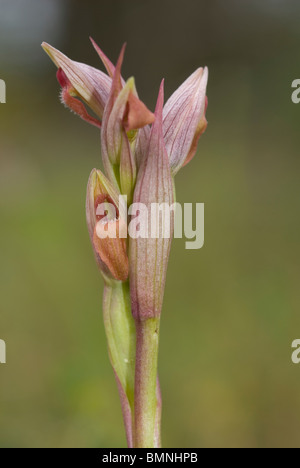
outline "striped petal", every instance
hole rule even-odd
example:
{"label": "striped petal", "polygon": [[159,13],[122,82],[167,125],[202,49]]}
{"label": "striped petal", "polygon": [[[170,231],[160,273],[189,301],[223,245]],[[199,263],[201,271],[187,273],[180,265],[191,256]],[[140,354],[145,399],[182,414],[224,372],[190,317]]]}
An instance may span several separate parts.
{"label": "striped petal", "polygon": [[171,166],[172,173],[174,176],[186,162],[191,160],[196,151],[199,138],[205,129],[207,124],[205,117],[206,103],[206,90],[208,78],[208,69],[199,68],[179,87],[166,103],[163,114],[163,119],[164,139]]}
{"label": "striped petal", "polygon": [[101,71],[94,68],[88,65],[71,60],[65,55],[47,43],[43,43],[42,46],[51,59],[58,68],[62,70],[70,83],[72,87],[74,96],[83,100],[94,112],[100,120],[102,120],[104,109],[108,99],[112,82],[111,78]]}
{"label": "striped petal", "polygon": [[[157,238],[152,238],[152,231],[157,232],[157,219],[153,220],[150,214],[151,212],[152,204],[165,204],[170,207],[173,203],[173,184],[168,157],[163,139],[162,118],[163,101],[164,95],[162,82],[157,103],[155,115],[156,119],[152,127],[148,151],[139,171],[134,196],[134,203],[143,204],[148,214],[148,238],[142,237],[130,238],[130,252],[129,256],[130,266],[130,279],[133,317],[142,320],[159,316],[161,312],[169,254],[173,232],[173,211],[170,218],[163,216],[160,232]],[[161,234],[167,230],[171,234],[166,238]]]}

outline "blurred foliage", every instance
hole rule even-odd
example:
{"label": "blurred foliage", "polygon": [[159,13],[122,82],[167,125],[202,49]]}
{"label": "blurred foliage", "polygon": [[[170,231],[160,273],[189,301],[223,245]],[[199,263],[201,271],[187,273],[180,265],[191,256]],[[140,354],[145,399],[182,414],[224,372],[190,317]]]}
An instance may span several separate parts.
{"label": "blurred foliage", "polygon": [[[165,76],[167,97],[197,66],[207,64],[210,68],[208,130],[200,142],[198,156],[177,176],[177,197],[180,202],[206,202],[205,247],[199,251],[186,251],[183,240],[174,240],[164,305],[159,366],[164,400],[163,429],[164,447],[299,447],[300,433],[299,369],[291,363],[291,342],[300,337],[299,298],[299,116],[300,108],[291,103],[291,81],[299,76],[298,56],[300,7],[297,1],[190,0],[114,1],[53,1],[28,0],[26,9],[18,0],[3,0],[0,5],[1,29],[0,37],[1,77],[7,81],[7,104],[0,106],[0,314],[0,337],[7,342],[7,365],[0,366],[0,446],[8,447],[124,447],[125,440],[116,386],[108,360],[101,316],[102,282],[94,262],[85,224],[85,188],[90,170],[101,165],[98,131],[68,113],[58,102],[55,69],[39,47],[44,39],[74,58],[98,66],[98,59],[87,39],[91,34],[114,61],[123,41],[129,41],[123,75],[134,74],[141,97],[153,109],[160,80]],[[45,27],[36,25],[37,6],[52,4],[52,13],[42,15]],[[20,32],[17,26],[23,21],[27,26]]]}

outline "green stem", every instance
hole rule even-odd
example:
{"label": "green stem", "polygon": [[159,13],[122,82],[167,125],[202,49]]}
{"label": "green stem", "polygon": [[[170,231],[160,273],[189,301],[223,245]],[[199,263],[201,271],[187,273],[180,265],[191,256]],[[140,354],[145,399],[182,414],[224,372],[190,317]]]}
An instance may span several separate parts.
{"label": "green stem", "polygon": [[136,320],[136,337],[137,341],[136,350],[135,387],[135,437],[134,444],[135,448],[156,448],[159,441],[159,437],[157,433],[157,407],[158,403],[157,396],[157,368],[159,335],[159,318],[153,318],[142,321]]}
{"label": "green stem", "polygon": [[103,308],[104,322],[107,339],[110,358],[117,382],[121,401],[122,409],[126,432],[128,446],[132,448],[133,442],[133,423],[134,391],[135,353],[136,338],[135,337],[135,325],[132,317],[131,310],[129,286],[128,282],[123,283],[114,281],[105,284],[103,300]]}

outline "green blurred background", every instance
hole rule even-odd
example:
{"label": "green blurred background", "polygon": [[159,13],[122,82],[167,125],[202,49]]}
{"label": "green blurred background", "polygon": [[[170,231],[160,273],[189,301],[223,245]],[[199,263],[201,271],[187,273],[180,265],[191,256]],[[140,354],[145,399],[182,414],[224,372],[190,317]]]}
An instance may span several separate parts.
{"label": "green blurred background", "polygon": [[55,68],[39,46],[45,40],[75,59],[99,67],[100,63],[88,39],[91,34],[114,62],[124,41],[128,42],[124,71],[124,77],[135,76],[140,96],[153,110],[161,77],[166,78],[166,98],[197,66],[208,65],[210,72],[209,88],[208,129],[200,143],[197,156],[177,177],[177,194],[180,202],[205,202],[205,247],[197,252],[184,250],[184,240],[174,241],[170,264],[163,312],[159,367],[164,401],[163,422],[163,442],[165,447],[300,447],[300,367],[291,363],[291,342],[300,337],[299,252],[299,179],[300,107],[291,102],[291,82],[300,76],[300,3],[295,0],[151,0],[100,0],[96,1],[64,0],[0,0],[0,77],[7,83],[7,103],[0,105],[0,337],[7,343],[7,365],[0,365],[0,446],[5,447],[125,447],[125,440],[117,391],[108,358],[101,316],[102,282],[95,265],[85,223],[85,188],[91,168],[101,166],[98,130],[70,114],[59,102]]}

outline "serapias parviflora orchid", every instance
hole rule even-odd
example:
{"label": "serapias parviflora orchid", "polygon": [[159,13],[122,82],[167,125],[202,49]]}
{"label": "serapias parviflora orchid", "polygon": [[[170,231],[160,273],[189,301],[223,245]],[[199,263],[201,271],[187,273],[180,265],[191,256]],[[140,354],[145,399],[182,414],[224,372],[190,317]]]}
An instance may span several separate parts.
{"label": "serapias parviflora orchid", "polygon": [[[101,148],[104,173],[93,168],[88,182],[86,206],[87,225],[97,263],[104,280],[103,312],[110,359],[116,379],[120,396],[128,446],[138,448],[156,448],[161,446],[160,426],[161,420],[161,397],[157,371],[159,328],[174,221],[172,216],[163,220],[172,235],[167,238],[146,236],[134,238],[127,235],[127,209],[132,202],[141,203],[147,207],[154,203],[173,205],[175,198],[174,178],[178,171],[194,157],[200,137],[207,127],[206,113],[207,105],[206,89],[208,78],[208,69],[199,68],[180,86],[164,105],[164,81],[160,87],[155,112],[151,112],[139,98],[133,77],[126,81],[122,78],[121,70],[125,49],[123,45],[116,67],[95,43],[91,40],[106,70],[107,74],[88,65],[73,61],[45,42],[42,46],[57,67],[57,78],[61,87],[61,101],[84,120],[101,129]],[[111,237],[100,234],[112,227],[118,235]],[[147,228],[151,231],[151,220]],[[94,115],[89,114],[88,107]]]}

